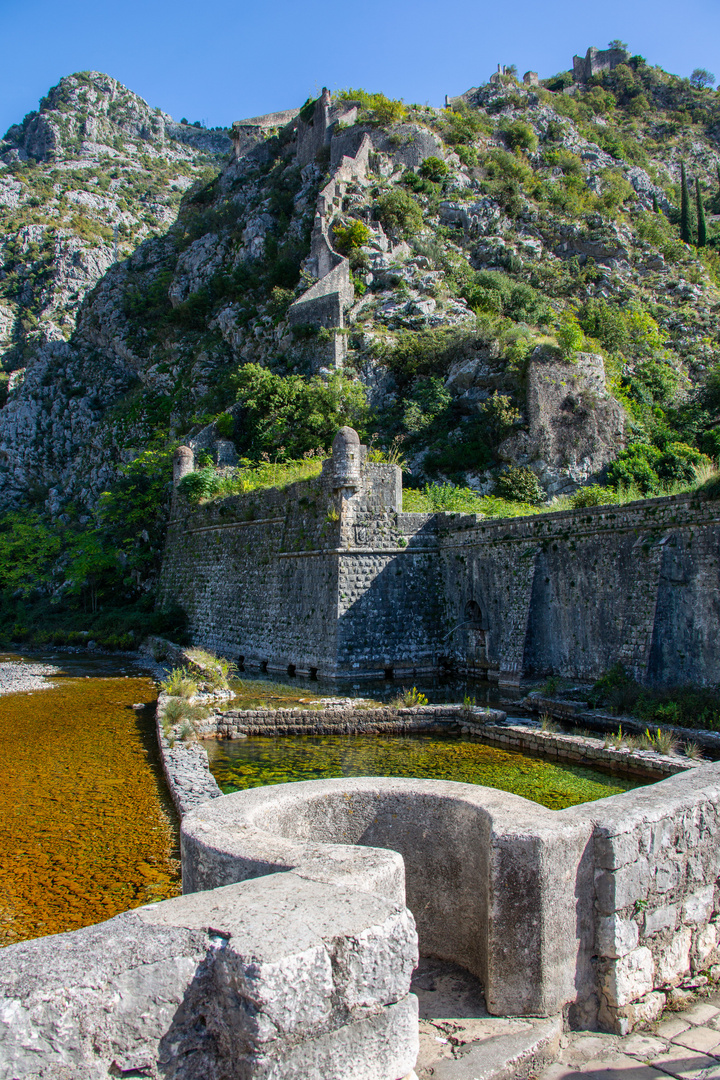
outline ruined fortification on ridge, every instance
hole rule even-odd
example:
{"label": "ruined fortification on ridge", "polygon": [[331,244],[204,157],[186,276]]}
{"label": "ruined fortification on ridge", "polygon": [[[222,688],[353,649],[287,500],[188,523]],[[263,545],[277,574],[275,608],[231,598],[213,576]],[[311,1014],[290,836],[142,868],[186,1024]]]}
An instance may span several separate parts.
{"label": "ruined fortification on ridge", "polygon": [[[355,432],[347,427],[340,432],[318,479],[195,506],[176,495],[162,571],[161,598],[185,608],[193,641],[267,671],[362,677],[439,670],[448,664],[513,685],[527,672],[593,678],[619,660],[637,679],[659,685],[688,682],[715,684],[720,663],[717,627],[720,614],[720,504],[688,495],[514,519],[485,519],[478,515],[402,513],[400,468],[369,463]],[[178,451],[179,472],[188,468],[187,447]]]}

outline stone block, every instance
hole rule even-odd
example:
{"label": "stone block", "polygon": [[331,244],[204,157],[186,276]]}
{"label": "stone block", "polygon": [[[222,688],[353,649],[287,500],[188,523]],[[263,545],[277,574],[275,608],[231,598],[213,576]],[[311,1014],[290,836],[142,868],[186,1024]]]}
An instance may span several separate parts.
{"label": "stone block", "polygon": [[718,950],[718,929],[716,923],[710,923],[698,933],[695,945],[693,968],[696,970],[700,970],[706,967],[709,961],[713,961],[716,958]]}
{"label": "stone block", "polygon": [[411,994],[374,1015],[300,1042],[280,1040],[267,1044],[257,1054],[238,1057],[235,1066],[239,1077],[255,1080],[395,1080],[410,1073],[416,1062],[419,1046],[417,998]]}
{"label": "stone block", "polygon": [[667,905],[645,913],[644,926],[644,937],[652,936],[665,929],[675,929],[677,918],[677,905]]}
{"label": "stone block", "polygon": [[596,930],[596,950],[600,956],[614,959],[623,957],[637,947],[639,938],[639,930],[635,921],[622,919],[617,916],[607,916],[598,918]]}
{"label": "stone block", "polygon": [[683,922],[692,925],[701,925],[708,922],[714,911],[715,906],[714,897],[714,887],[710,885],[693,893],[685,899],[683,906]]}
{"label": "stone block", "polygon": [[684,928],[672,937],[671,942],[660,950],[657,961],[657,986],[671,986],[690,970],[690,950],[692,939],[692,932],[690,928]]}
{"label": "stone block", "polygon": [[675,860],[668,860],[664,862],[657,864],[655,868],[655,887],[658,893],[665,893],[670,891],[676,886],[680,873],[680,868],[678,864]]}
{"label": "stone block", "polygon": [[594,841],[595,862],[598,867],[609,870],[614,870],[636,861],[639,856],[639,834],[637,829],[629,832],[616,835],[596,835]]}
{"label": "stone block", "polygon": [[60,1075],[65,1067],[94,1080],[119,1074],[156,1075],[160,1062],[165,1077],[182,1080],[233,1075],[249,1080],[299,1077],[395,1079],[412,1069],[417,1048],[417,1007],[409,991],[410,977],[418,957],[413,918],[400,904],[376,896],[282,873],[141,908],[95,927],[0,950],[0,1078]]}
{"label": "stone block", "polygon": [[650,949],[645,946],[641,946],[625,956],[610,962],[605,969],[602,981],[602,990],[609,1004],[614,1007],[624,1006],[643,997],[654,989],[655,963]]}
{"label": "stone block", "polygon": [[635,862],[624,865],[615,871],[603,870],[595,875],[596,896],[599,909],[602,914],[608,914],[622,910],[647,894],[650,884],[651,874],[648,860],[640,856]]}
{"label": "stone block", "polygon": [[603,1029],[618,1035],[626,1035],[638,1025],[655,1021],[662,1013],[666,1004],[666,999],[664,993],[657,991],[652,991],[639,1000],[620,1007],[608,1007],[607,1002],[602,1004],[599,1014],[599,1020]]}

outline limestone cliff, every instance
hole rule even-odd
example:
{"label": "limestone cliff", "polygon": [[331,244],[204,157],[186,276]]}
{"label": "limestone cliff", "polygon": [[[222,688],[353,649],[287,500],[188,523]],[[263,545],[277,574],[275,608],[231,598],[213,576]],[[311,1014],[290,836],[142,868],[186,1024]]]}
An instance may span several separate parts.
{"label": "limestone cliff", "polygon": [[[148,445],[181,437],[214,452],[223,411],[232,407],[231,432],[240,453],[283,455],[289,432],[281,429],[255,444],[237,396],[237,373],[252,363],[281,376],[329,376],[338,369],[365,389],[380,444],[400,443],[416,480],[449,478],[487,492],[506,463],[531,467],[549,496],[597,479],[628,442],[686,442],[715,453],[685,407],[700,399],[708,373],[720,358],[713,320],[719,303],[712,220],[720,152],[714,96],[632,58],[563,91],[571,75],[537,85],[503,74],[451,101],[446,110],[404,105],[362,92],[322,97],[294,111],[237,123],[234,155],[215,177],[180,196],[229,146],[226,135],[176,123],[103,75],[65,78],[25,122],[9,131],[3,145],[0,197],[6,224],[0,319],[10,391],[0,414],[0,492],[5,506],[32,495],[55,514],[74,503],[91,507],[122,464]],[[678,240],[679,162],[684,161],[709,209],[710,245],[701,251]],[[109,223],[117,225],[117,259]]]}

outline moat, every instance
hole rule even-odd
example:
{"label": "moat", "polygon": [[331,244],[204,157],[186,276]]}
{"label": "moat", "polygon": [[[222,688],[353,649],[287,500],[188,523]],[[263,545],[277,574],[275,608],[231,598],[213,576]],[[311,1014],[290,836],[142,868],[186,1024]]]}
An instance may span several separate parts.
{"label": "moat", "polygon": [[153,723],[156,690],[152,680],[127,661],[54,656],[45,658],[61,669],[50,678],[54,687],[31,692],[10,693],[0,697],[0,720],[4,750],[0,772],[0,946],[46,934],[61,933],[104,920],[125,910],[179,894],[180,884],[177,822],[159,770]]}

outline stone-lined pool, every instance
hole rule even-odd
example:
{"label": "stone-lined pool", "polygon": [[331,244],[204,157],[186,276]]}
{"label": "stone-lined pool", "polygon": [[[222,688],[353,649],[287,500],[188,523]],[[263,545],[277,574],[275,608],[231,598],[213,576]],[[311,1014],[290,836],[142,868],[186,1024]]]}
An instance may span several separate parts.
{"label": "stone-lined pool", "polygon": [[450,780],[498,788],[521,796],[554,810],[607,797],[642,785],[644,781],[619,777],[581,766],[555,763],[518,752],[489,746],[474,736],[420,734],[409,736],[382,736],[378,735],[251,737],[235,741],[205,741],[211,772],[224,793],[262,785],[328,778],[370,776],[387,776]]}

